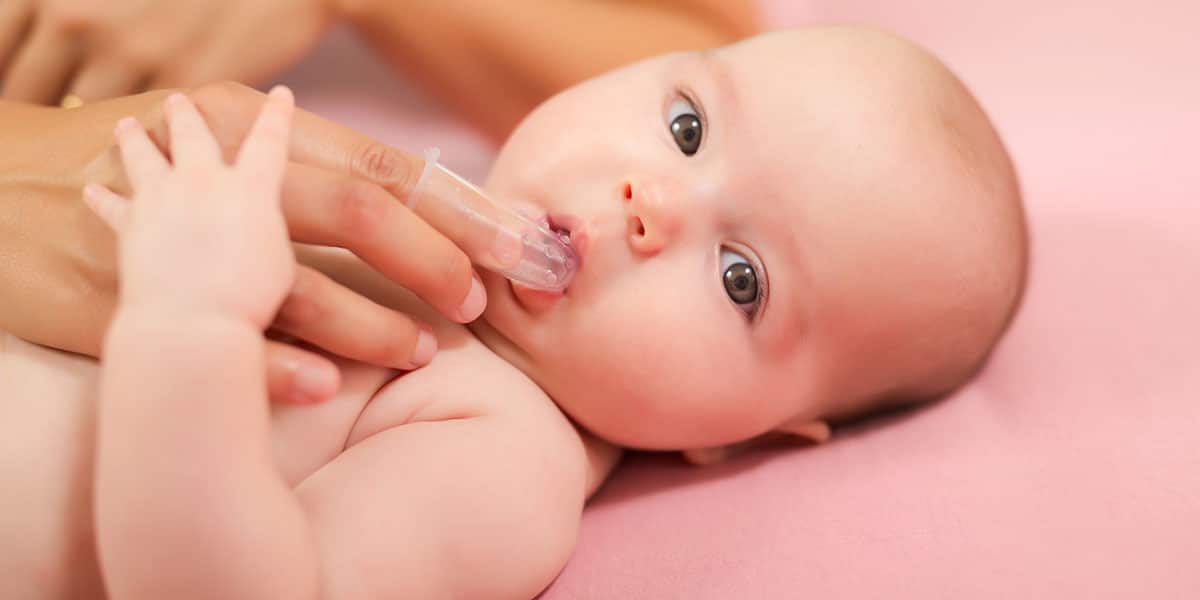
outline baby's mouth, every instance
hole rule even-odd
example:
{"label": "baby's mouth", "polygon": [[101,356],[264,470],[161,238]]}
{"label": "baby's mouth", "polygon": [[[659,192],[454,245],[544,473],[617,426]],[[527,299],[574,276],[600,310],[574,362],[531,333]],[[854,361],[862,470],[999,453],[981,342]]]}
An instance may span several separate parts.
{"label": "baby's mouth", "polygon": [[565,213],[546,214],[545,220],[549,229],[560,237],[571,249],[574,253],[577,261],[576,270],[577,275],[582,268],[587,250],[588,240],[583,221],[580,217]]}
{"label": "baby's mouth", "polygon": [[571,233],[570,230],[557,224],[547,216],[545,219],[546,226],[562,240],[566,244],[570,245],[570,237]]}
{"label": "baby's mouth", "polygon": [[[580,243],[584,238],[580,226],[581,220],[572,215],[560,214],[546,214],[536,221],[556,236],[574,252],[576,264],[575,275],[577,277],[583,261]],[[570,286],[563,290],[558,292],[538,290],[510,280],[511,289],[517,301],[531,313],[543,312],[551,307],[570,291]]]}

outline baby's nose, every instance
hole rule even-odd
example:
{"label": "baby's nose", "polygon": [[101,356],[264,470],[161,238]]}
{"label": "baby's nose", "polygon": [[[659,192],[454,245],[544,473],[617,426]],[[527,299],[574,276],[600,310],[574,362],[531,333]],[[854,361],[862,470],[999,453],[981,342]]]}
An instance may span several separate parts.
{"label": "baby's nose", "polygon": [[656,254],[669,244],[676,234],[682,222],[682,208],[683,190],[681,186],[667,181],[644,178],[630,178],[624,182],[622,190],[628,218],[627,238],[634,251],[646,255]]}

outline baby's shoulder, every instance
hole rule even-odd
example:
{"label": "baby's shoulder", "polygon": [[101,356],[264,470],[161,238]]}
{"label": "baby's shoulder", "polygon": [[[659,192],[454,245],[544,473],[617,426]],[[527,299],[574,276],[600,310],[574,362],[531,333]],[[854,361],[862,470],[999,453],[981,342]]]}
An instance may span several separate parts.
{"label": "baby's shoulder", "polygon": [[429,365],[388,382],[371,399],[362,412],[347,441],[347,447],[386,429],[417,423],[428,423],[467,419],[484,419],[496,428],[511,428],[514,436],[520,436],[525,444],[543,445],[556,452],[578,455],[581,465],[586,465],[587,459],[583,441],[577,430],[542,389],[521,371],[494,353],[463,327],[455,325],[451,328],[438,327],[439,352]]}

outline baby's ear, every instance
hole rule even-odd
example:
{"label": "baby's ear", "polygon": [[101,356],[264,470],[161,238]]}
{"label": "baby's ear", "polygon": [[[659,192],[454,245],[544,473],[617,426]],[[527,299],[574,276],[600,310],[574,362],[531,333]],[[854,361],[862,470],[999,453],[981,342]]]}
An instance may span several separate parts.
{"label": "baby's ear", "polygon": [[831,428],[825,420],[807,420],[795,419],[784,424],[772,432],[763,435],[743,442],[718,447],[687,450],[682,451],[682,455],[687,462],[699,466],[710,465],[724,460],[732,456],[757,445],[773,440],[777,440],[781,435],[798,437],[817,444],[823,443],[829,440],[831,436]]}
{"label": "baby's ear", "polygon": [[720,462],[736,452],[736,448],[732,446],[719,446],[721,447],[686,450],[682,451],[683,458],[690,464],[698,466],[705,466]]}
{"label": "baby's ear", "polygon": [[786,434],[802,438],[817,444],[823,443],[829,440],[831,436],[831,429],[827,422],[820,419],[815,420],[798,418],[787,422],[780,426],[776,431]]}

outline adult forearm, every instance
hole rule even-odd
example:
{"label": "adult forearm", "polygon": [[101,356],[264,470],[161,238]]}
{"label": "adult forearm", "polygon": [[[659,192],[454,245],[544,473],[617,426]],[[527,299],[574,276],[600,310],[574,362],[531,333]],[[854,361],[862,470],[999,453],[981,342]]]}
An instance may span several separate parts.
{"label": "adult forearm", "polygon": [[420,81],[453,108],[497,140],[507,135],[515,124],[544,99],[573,84],[629,62],[670,51],[708,47],[725,44],[749,32],[746,25],[726,22],[693,8],[684,8],[688,3],[539,0],[518,2],[463,1],[459,2],[393,2],[386,0],[344,0],[351,19],[385,58]]}
{"label": "adult forearm", "polygon": [[98,548],[105,580],[112,598],[170,597],[273,598],[314,598],[317,592],[315,547],[304,511],[275,467],[269,443],[269,416],[264,377],[262,335],[251,326],[218,318],[125,311],[118,314],[105,342],[105,362],[102,378],[95,497]]}

